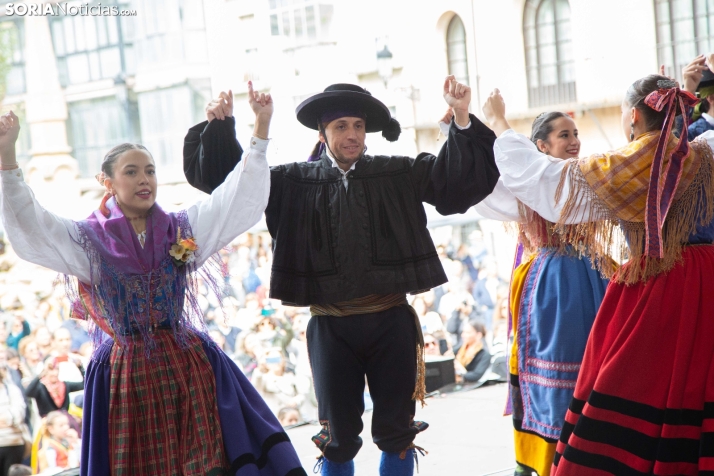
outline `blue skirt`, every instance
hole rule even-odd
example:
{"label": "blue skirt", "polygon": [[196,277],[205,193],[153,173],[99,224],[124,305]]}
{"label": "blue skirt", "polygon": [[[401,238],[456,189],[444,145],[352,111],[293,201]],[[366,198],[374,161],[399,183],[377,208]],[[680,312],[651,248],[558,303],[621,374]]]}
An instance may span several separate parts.
{"label": "blue skirt", "polygon": [[[300,464],[298,457],[286,433],[253,386],[231,360],[211,342],[202,338],[204,351],[214,373],[217,404],[224,449],[230,468],[225,474],[233,476],[291,476],[306,475]],[[110,476],[112,472],[110,465],[109,430],[111,359],[114,343],[110,339],[97,348],[87,369],[85,380],[85,397],[83,418],[81,476]]]}
{"label": "blue skirt", "polygon": [[552,250],[543,249],[531,264],[522,292],[517,332],[518,346],[518,378],[522,403],[522,429],[552,440],[559,438],[564,422],[565,415],[572,398],[588,338],[596,315],[604,296],[608,283],[592,266],[588,258],[559,254]]}

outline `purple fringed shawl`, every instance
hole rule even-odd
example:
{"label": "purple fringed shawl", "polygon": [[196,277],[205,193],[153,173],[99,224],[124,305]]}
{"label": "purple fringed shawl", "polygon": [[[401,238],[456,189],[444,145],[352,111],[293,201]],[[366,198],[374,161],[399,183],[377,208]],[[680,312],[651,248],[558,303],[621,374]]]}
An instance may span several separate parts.
{"label": "purple fringed shawl", "polygon": [[145,245],[143,249],[130,222],[123,214],[113,198],[106,203],[111,215],[107,218],[97,209],[85,220],[77,222],[78,243],[85,251],[90,263],[91,286],[72,277],[66,276],[67,293],[72,302],[73,317],[83,319],[91,318],[97,326],[92,331],[95,348],[110,335],[118,345],[125,346],[134,336],[143,338],[148,353],[154,346],[152,334],[155,327],[171,327],[178,345],[185,348],[190,341],[190,334],[205,333],[202,311],[198,303],[198,277],[202,278],[210,289],[220,297],[219,288],[211,265],[197,270],[194,263],[177,266],[169,255],[170,246],[176,242],[179,228],[182,239],[192,237],[192,231],[185,211],[167,214],[155,203],[147,218]]}

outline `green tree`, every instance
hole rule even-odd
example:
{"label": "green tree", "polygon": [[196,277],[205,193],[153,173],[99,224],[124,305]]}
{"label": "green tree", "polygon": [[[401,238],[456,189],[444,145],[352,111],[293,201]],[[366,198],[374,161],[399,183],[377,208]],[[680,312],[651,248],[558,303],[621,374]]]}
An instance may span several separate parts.
{"label": "green tree", "polygon": [[7,87],[7,76],[12,67],[13,61],[13,57],[17,49],[19,40],[18,34],[18,30],[14,22],[10,21],[0,22],[0,104],[6,95]]}

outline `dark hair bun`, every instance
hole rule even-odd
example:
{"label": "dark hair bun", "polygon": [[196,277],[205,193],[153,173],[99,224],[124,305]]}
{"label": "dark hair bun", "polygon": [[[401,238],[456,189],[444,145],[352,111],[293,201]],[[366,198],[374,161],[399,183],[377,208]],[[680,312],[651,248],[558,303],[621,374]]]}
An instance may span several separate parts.
{"label": "dark hair bun", "polygon": [[[662,129],[666,116],[666,110],[661,111],[657,111],[648,106],[645,102],[645,98],[651,93],[659,89],[671,87],[673,83],[668,77],[656,74],[651,74],[634,82],[627,91],[625,96],[625,100],[628,105],[636,108],[642,113],[645,127],[647,131],[658,131]],[[677,103],[676,110],[676,116],[679,116],[682,112]]]}

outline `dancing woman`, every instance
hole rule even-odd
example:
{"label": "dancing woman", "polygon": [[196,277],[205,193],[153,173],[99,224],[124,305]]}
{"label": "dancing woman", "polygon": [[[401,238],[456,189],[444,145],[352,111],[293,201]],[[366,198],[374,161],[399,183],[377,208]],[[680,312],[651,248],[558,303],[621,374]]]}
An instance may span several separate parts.
{"label": "dancing woman", "polygon": [[[714,268],[714,168],[712,162],[713,132],[692,143],[671,133],[675,115],[682,111],[686,129],[688,109],[696,103],[696,98],[662,75],[650,75],[631,84],[622,105],[622,125],[629,144],[615,151],[567,161],[552,161],[510,129],[505,119],[505,106],[497,90],[488,99],[489,122],[504,131],[494,145],[503,182],[520,200],[563,230],[565,224],[577,225],[578,239],[601,257],[613,243],[615,226],[624,232],[629,260],[614,274],[592,328],[574,394],[556,452],[553,475],[636,474],[640,475],[705,474],[714,470],[714,344],[713,294],[709,285]],[[514,181],[525,183],[521,188],[508,186]]]}
{"label": "dancing woman", "polygon": [[[557,443],[574,389],[590,330],[609,282],[593,266],[587,250],[568,239],[575,234],[570,231],[564,236],[556,232],[554,223],[544,218],[517,198],[504,184],[504,179],[500,179],[493,194],[475,206],[483,217],[505,221],[513,221],[518,223],[520,265],[514,270],[511,288],[512,329],[515,337],[509,361],[510,385],[509,390],[514,428],[514,438],[517,466],[516,475],[536,473],[540,476],[549,476]],[[579,155],[580,145],[576,124],[570,116],[561,112],[547,112],[538,116],[533,124],[530,140],[519,135],[524,147],[543,154],[552,162],[562,162]],[[512,179],[508,185],[518,191],[523,187],[527,177],[521,182]],[[505,131],[495,128],[496,135]]]}
{"label": "dancing woman", "polygon": [[250,91],[250,104],[256,116],[254,138],[244,159],[212,196],[178,213],[166,213],[155,202],[157,190],[156,166],[150,153],[140,144],[122,144],[112,149],[103,160],[101,180],[107,192],[101,206],[85,220],[75,222],[51,214],[36,201],[15,161],[14,144],[19,132],[18,119],[12,112],[0,118],[0,146],[3,224],[18,256],[71,277],[74,317],[88,316],[96,325],[94,336],[97,347],[86,374],[81,474],[94,476],[123,475],[300,475],[304,474],[289,439],[255,390],[235,366],[207,337],[196,303],[196,278],[200,267],[212,255],[259,220],[269,195],[269,172],[265,156],[268,129],[273,109],[271,97]]}

